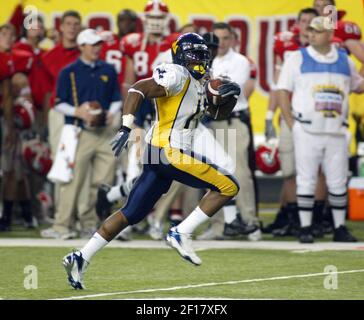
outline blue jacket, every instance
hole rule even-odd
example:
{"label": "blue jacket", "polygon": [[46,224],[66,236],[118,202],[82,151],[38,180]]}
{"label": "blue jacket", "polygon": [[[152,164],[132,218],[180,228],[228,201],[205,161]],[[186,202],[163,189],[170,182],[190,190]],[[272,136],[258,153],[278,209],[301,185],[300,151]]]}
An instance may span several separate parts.
{"label": "blue jacket", "polygon": [[[83,103],[89,101],[98,101],[106,112],[109,108],[111,103],[117,101],[121,101],[120,88],[116,71],[112,65],[100,60],[97,61],[93,67],[84,63],[82,60],[78,59],[77,61],[65,67],[60,73],[57,83],[57,91],[56,104],[65,102],[73,106],[79,106]],[[65,116],[65,122],[68,124],[76,123],[82,127],[83,127],[83,121],[70,116]]]}

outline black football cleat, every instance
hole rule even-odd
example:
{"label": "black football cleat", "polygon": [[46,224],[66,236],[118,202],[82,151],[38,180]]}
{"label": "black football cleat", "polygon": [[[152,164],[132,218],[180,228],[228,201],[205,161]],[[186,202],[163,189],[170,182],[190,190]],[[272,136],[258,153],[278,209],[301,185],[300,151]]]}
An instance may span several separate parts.
{"label": "black football cleat", "polygon": [[309,227],[304,227],[300,229],[299,240],[300,243],[313,243],[314,241],[314,237],[312,233],[311,226],[307,226]]}
{"label": "black football cleat", "polygon": [[10,224],[9,220],[4,217],[0,218],[0,232],[12,231],[11,230]]}
{"label": "black football cleat", "polygon": [[274,222],[270,224],[266,227],[262,228],[262,232],[265,233],[270,234],[268,233],[273,233],[274,230],[278,230],[286,227],[289,223],[289,221],[287,211],[285,208],[281,208],[278,212],[277,214]]}
{"label": "black football cleat", "polygon": [[345,225],[342,225],[338,228],[334,229],[334,233],[333,240],[335,242],[356,242],[358,241],[349,231]]}
{"label": "black football cleat", "polygon": [[324,234],[332,234],[334,230],[334,229],[331,222],[329,221],[324,220],[322,223],[321,228],[322,226],[322,230]]}
{"label": "black football cleat", "polygon": [[323,238],[324,236],[324,234],[323,230],[322,225],[317,223],[313,223],[312,228],[312,233],[315,238]]}
{"label": "black football cleat", "polygon": [[224,228],[223,235],[229,237],[241,235],[247,235],[255,231],[259,228],[259,226],[253,225],[248,225],[243,222],[239,213],[237,216],[230,224],[226,223],[224,224]]}
{"label": "black football cleat", "polygon": [[223,235],[228,237],[237,236],[241,234],[241,232],[240,232],[242,228],[241,222],[236,218],[230,223],[225,223],[224,226]]}

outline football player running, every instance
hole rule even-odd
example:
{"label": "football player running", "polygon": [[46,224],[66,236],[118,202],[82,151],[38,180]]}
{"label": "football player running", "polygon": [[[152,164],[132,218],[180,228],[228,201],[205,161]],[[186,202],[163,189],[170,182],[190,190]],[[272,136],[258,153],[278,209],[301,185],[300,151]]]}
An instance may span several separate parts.
{"label": "football player running", "polygon": [[[168,24],[169,10],[166,4],[158,0],[147,1],[143,16],[142,15],[144,32],[134,32],[126,34],[121,38],[119,55],[122,55],[121,63],[119,63],[122,69],[118,80],[122,81],[122,96],[125,98],[131,85],[135,82],[152,76],[153,72],[153,64],[156,58],[166,45],[165,45]],[[139,142],[143,140],[143,129],[148,131],[148,124],[144,121],[139,121],[147,115],[154,113],[154,108],[152,102],[145,98],[142,103],[142,108],[137,112],[135,124],[138,124],[133,133],[135,142],[129,150],[128,159],[128,166],[126,172],[126,184],[130,186],[136,176],[140,175],[140,170],[138,165],[141,146]],[[103,183],[98,190],[98,199],[96,207],[99,216],[109,216],[113,202],[125,194],[122,186],[118,185],[112,187]],[[118,238],[121,240],[126,240],[130,239],[131,228],[127,228]],[[168,46],[170,47],[171,41]]]}
{"label": "football player running", "polygon": [[[69,254],[64,257],[63,261],[71,286],[76,289],[84,289],[83,275],[92,257],[112,240],[121,230],[142,220],[150,211],[161,196],[168,191],[171,183],[175,180],[193,187],[209,190],[191,214],[176,227],[172,227],[167,234],[167,242],[172,247],[186,260],[196,265],[201,265],[201,260],[194,251],[191,241],[191,235],[199,225],[209,220],[224,204],[235,196],[239,190],[239,186],[234,177],[224,172],[224,170],[208,162],[206,158],[200,157],[191,151],[193,131],[190,126],[205,113],[204,102],[204,89],[202,79],[206,72],[207,65],[209,61],[209,53],[206,43],[202,37],[194,33],[188,33],[180,37],[172,46],[173,64],[163,64],[155,69],[152,77],[135,83],[128,91],[123,110],[123,125],[111,143],[115,156],[119,156],[122,151],[126,146],[134,121],[134,116],[144,98],[155,99],[158,116],[155,123],[148,133],[146,139],[147,143],[142,174],[133,186],[125,206],[108,218],[85,246],[81,250]],[[223,97],[236,96],[240,95],[240,87],[233,82],[219,87],[219,92]]]}

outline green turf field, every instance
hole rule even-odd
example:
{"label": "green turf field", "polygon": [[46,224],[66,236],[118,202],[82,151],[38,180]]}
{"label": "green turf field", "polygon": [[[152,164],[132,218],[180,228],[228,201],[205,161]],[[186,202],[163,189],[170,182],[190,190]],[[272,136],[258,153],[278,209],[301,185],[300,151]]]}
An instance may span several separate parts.
{"label": "green turf field", "polygon": [[[0,232],[0,238],[40,238],[40,230],[51,227],[48,225],[43,225],[38,229],[27,230],[21,225],[12,225],[12,231],[6,232]],[[349,229],[358,239],[358,241],[364,241],[364,221],[349,221],[349,219],[346,223]],[[259,217],[265,227],[269,224],[274,220],[275,216],[272,211],[268,213],[261,213]],[[287,241],[297,241],[297,239],[293,237],[274,237],[269,234],[263,234],[263,240]],[[146,235],[140,235],[134,234],[132,239],[150,239],[150,237]],[[204,225],[199,227],[196,231],[196,235],[202,233],[205,229],[207,225]],[[319,241],[332,241],[332,235],[325,235],[325,237],[318,240]],[[168,222],[165,225],[164,231],[167,232],[169,227]],[[246,239],[246,236],[241,236],[240,239]]]}
{"label": "green turf field", "polygon": [[[183,260],[171,249],[144,249],[106,248],[95,257],[85,277],[86,291],[75,291],[68,286],[60,259],[73,248],[39,248],[0,247],[0,299],[43,299],[66,298],[80,296],[89,296],[82,299],[102,299],[187,298],[282,299],[364,299],[364,272],[340,273],[348,271],[364,270],[364,250],[342,251],[324,251],[299,253],[286,250],[242,249],[211,249],[198,252],[203,261],[202,266],[196,267]],[[13,231],[0,233],[0,238],[39,238],[39,230],[26,230],[21,226],[14,226]],[[334,265],[339,273],[337,289],[327,290],[324,286],[325,275],[321,275],[327,265]],[[24,289],[24,279],[28,276],[24,272],[24,268],[30,265],[36,266],[38,271],[38,289]],[[356,222],[348,221],[348,227],[360,241],[364,241],[364,222]],[[292,237],[274,238],[270,235],[264,235],[262,240],[298,241]],[[272,221],[274,215],[262,215],[261,217],[265,225]],[[328,235],[315,242],[331,242],[332,236]],[[149,239],[144,235],[135,235],[133,239]]]}
{"label": "green turf field", "polygon": [[[364,299],[364,251],[326,251],[299,253],[277,250],[242,250],[230,249],[208,250],[198,252],[204,262],[202,266],[196,267],[183,260],[171,249],[128,249],[106,248],[95,257],[85,277],[86,291],[75,291],[68,286],[60,259],[70,250],[66,248],[13,248],[0,248],[1,265],[0,272],[0,299],[42,299],[65,298],[89,295],[88,299],[161,298],[171,297],[198,298],[276,299]],[[24,289],[25,269],[26,265],[35,265],[38,271],[38,289]],[[337,277],[337,289],[325,289],[324,280],[327,275],[315,275],[322,273],[327,265],[334,265],[339,273]],[[361,270],[361,272],[341,273],[341,271]]]}

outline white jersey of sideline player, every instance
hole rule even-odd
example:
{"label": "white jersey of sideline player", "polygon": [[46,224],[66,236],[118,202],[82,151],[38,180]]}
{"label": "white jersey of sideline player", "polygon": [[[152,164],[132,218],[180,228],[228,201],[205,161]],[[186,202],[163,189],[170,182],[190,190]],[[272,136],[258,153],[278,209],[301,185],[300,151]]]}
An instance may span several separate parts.
{"label": "white jersey of sideline player", "polygon": [[[362,79],[356,71],[354,63],[343,50],[338,50],[332,44],[331,51],[326,55],[321,55],[310,46],[292,53],[283,65],[278,85],[278,89],[284,89],[293,92],[292,101],[293,114],[296,119],[301,122],[307,132],[316,133],[321,133],[346,134],[347,128],[348,104],[349,95],[351,91],[355,91]],[[318,72],[312,69],[312,61],[317,61],[320,69]]]}
{"label": "white jersey of sideline player", "polygon": [[[243,55],[234,51],[231,47],[228,52],[223,56],[216,56],[212,63],[212,70],[213,78],[221,77],[225,77],[239,84],[240,87],[243,88],[250,77],[251,70],[249,60]],[[237,102],[233,110],[234,111],[240,111],[248,109],[249,105],[247,100],[244,94],[240,94],[237,100]]]}
{"label": "white jersey of sideline player", "polygon": [[346,139],[348,108],[348,98],[351,91],[356,91],[362,84],[363,80],[355,69],[354,64],[344,51],[333,46],[327,55],[323,55],[317,52],[313,47],[309,46],[294,53],[284,62],[277,87],[280,90],[286,90],[293,93],[292,102],[292,112],[296,120],[292,130],[294,139],[297,176],[297,195],[300,207],[300,197],[304,198],[301,203],[308,203],[308,196],[312,196],[312,204],[317,178],[317,173],[321,164],[323,168],[329,191],[329,202],[334,207],[341,207],[345,203],[348,160],[348,153]]}

